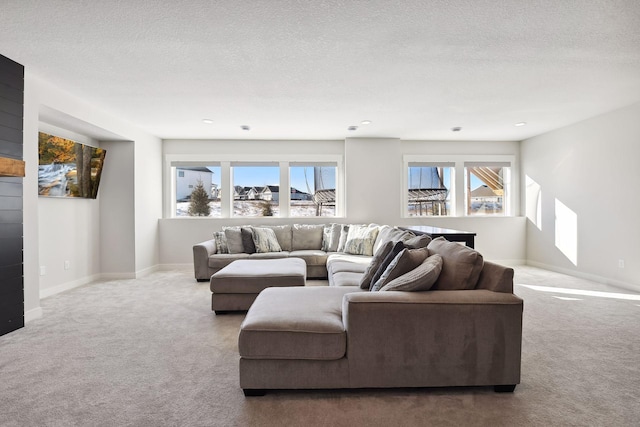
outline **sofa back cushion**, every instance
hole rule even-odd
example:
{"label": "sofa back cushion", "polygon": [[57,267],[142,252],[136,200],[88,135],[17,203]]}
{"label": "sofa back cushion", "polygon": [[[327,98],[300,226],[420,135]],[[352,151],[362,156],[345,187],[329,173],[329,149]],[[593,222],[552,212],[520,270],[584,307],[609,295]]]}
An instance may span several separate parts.
{"label": "sofa back cushion", "polygon": [[222,227],[227,241],[227,245],[229,253],[232,254],[244,253],[244,249],[240,227]]}
{"label": "sofa back cushion", "polygon": [[450,242],[442,237],[438,237],[430,242],[428,246],[429,255],[438,254],[442,257],[443,261],[442,271],[432,289],[441,290],[468,290],[475,289],[477,283],[484,264],[483,258],[481,254],[473,249],[458,243]]}
{"label": "sofa back cushion", "polygon": [[292,251],[292,229],[291,225],[268,225],[263,227],[272,229],[275,234],[282,251]]}
{"label": "sofa back cushion", "polygon": [[389,241],[405,241],[415,236],[414,234],[408,231],[387,225],[379,226],[379,231],[376,240],[374,244],[373,252],[376,253],[383,245]]}
{"label": "sofa back cushion", "polygon": [[292,229],[292,251],[301,250],[309,250],[313,249],[318,250],[322,248],[324,224],[317,225],[299,224],[293,224]]}

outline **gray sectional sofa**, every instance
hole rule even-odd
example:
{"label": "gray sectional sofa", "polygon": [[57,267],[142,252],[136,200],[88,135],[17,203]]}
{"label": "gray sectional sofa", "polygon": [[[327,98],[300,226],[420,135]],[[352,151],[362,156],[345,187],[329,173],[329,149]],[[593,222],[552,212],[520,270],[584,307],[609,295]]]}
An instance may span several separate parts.
{"label": "gray sectional sofa", "polygon": [[[327,262],[331,255],[338,255],[337,259],[344,259],[365,265],[370,261],[374,252],[385,242],[391,240],[406,240],[416,235],[389,225],[331,224],[326,225],[294,224],[292,225],[271,225],[255,227],[229,227],[222,231],[215,233],[214,237],[193,246],[194,272],[197,281],[209,281],[212,275],[235,260],[244,259],[267,259],[293,257],[300,258],[306,261],[308,278],[328,278]],[[370,252],[356,248],[349,253],[345,253],[346,235],[342,247],[340,247],[340,238],[353,225],[359,226],[376,235]],[[273,230],[279,246],[280,251],[258,252],[252,248],[248,233],[254,228],[267,228]],[[227,240],[226,251],[222,251],[219,240],[222,238]]]}
{"label": "gray sectional sofa", "polygon": [[[344,286],[268,288],[260,293],[246,315],[239,334],[240,385],[247,396],[264,394],[268,389],[312,389],[469,386],[493,386],[497,392],[512,392],[520,381],[523,301],[513,294],[513,269],[485,261],[475,250],[438,238],[422,249],[403,250],[395,259],[411,251],[428,257],[417,266],[389,280],[380,291],[370,291],[366,286],[371,264],[350,263],[348,258],[330,255],[328,267],[330,282]],[[391,290],[394,284],[417,290],[415,284],[429,285],[418,291]],[[439,262],[440,268],[435,269],[435,280],[428,262],[433,259]],[[396,268],[392,262],[385,271]]]}
{"label": "gray sectional sofa", "polygon": [[[269,287],[261,291],[248,310],[239,334],[240,384],[246,395],[260,395],[271,389],[312,389],[465,386],[494,386],[496,391],[513,391],[520,380],[523,301],[513,294],[513,269],[484,260],[480,253],[468,247],[439,238],[434,240],[386,225],[348,225],[330,224],[325,226],[305,225],[258,227],[255,253],[242,252],[237,229],[225,229],[226,249],[215,239],[194,246],[195,275],[199,279],[208,280],[211,275],[236,259],[260,259],[295,257],[305,259],[308,277],[327,277],[330,286]],[[264,242],[264,228],[272,228],[270,242]]]}

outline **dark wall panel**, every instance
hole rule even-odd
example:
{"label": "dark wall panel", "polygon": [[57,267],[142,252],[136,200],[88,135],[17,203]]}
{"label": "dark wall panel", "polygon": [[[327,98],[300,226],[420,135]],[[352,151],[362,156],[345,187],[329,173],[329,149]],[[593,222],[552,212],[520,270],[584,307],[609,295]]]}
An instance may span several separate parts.
{"label": "dark wall panel", "polygon": [[[22,178],[14,178],[0,177],[0,335],[8,333],[24,326],[23,251],[23,185]],[[23,160],[23,115],[24,93],[24,67],[0,54],[0,156],[19,160]]]}

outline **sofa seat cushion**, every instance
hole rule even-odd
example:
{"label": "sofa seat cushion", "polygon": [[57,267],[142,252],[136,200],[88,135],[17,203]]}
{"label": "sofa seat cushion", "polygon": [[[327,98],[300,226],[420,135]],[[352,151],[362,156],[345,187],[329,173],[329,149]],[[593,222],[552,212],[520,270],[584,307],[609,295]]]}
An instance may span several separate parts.
{"label": "sofa seat cushion", "polygon": [[327,257],[327,253],[321,250],[294,250],[289,253],[289,257],[301,258],[305,261],[307,265],[315,266],[322,265],[322,266],[326,265]]}
{"label": "sofa seat cushion", "polygon": [[243,253],[233,254],[217,254],[217,253],[209,257],[208,262],[208,267],[215,269],[220,269],[226,266],[232,262],[236,260],[244,259],[248,259],[250,256],[250,254]]}
{"label": "sofa seat cushion", "polygon": [[[370,263],[373,257],[369,256],[348,254],[344,253],[329,253],[327,259],[327,271],[331,274],[342,271],[351,271],[364,272]],[[349,265],[353,265],[350,268]]]}
{"label": "sofa seat cushion", "polygon": [[357,289],[352,290],[352,292],[363,291],[359,286],[363,275],[363,273],[356,272],[342,271],[333,274],[329,276],[329,282],[330,286],[335,287],[356,287]]}
{"label": "sofa seat cushion", "polygon": [[318,287],[306,287],[304,288],[268,288],[261,292],[249,310],[241,326],[239,338],[239,353],[242,358],[255,359],[338,360],[346,355],[346,334],[342,319],[342,300],[344,295],[350,292],[348,288]]}
{"label": "sofa seat cushion", "polygon": [[282,251],[278,252],[267,252],[261,253],[255,252],[257,253],[250,254],[249,259],[277,259],[286,258],[289,256],[289,252],[285,251]]}

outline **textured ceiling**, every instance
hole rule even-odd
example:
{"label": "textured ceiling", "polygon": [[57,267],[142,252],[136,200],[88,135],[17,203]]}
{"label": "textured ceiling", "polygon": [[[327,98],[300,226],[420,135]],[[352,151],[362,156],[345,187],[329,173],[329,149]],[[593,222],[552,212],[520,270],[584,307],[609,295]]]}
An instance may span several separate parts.
{"label": "textured ceiling", "polygon": [[[272,0],[260,1],[148,0],[126,1],[0,0],[0,53],[26,66],[31,73],[161,138],[340,139],[347,137],[395,137],[406,139],[520,140],[640,101],[640,0],[494,0],[369,1],[347,0]],[[214,120],[213,125],[202,124],[204,117]],[[251,131],[241,131],[240,125],[251,125]],[[525,121],[528,125],[516,128],[513,123]],[[462,126],[462,132],[451,132],[453,126]],[[347,131],[349,125],[360,126],[356,131]],[[359,124],[366,119],[373,121],[369,126]]]}

